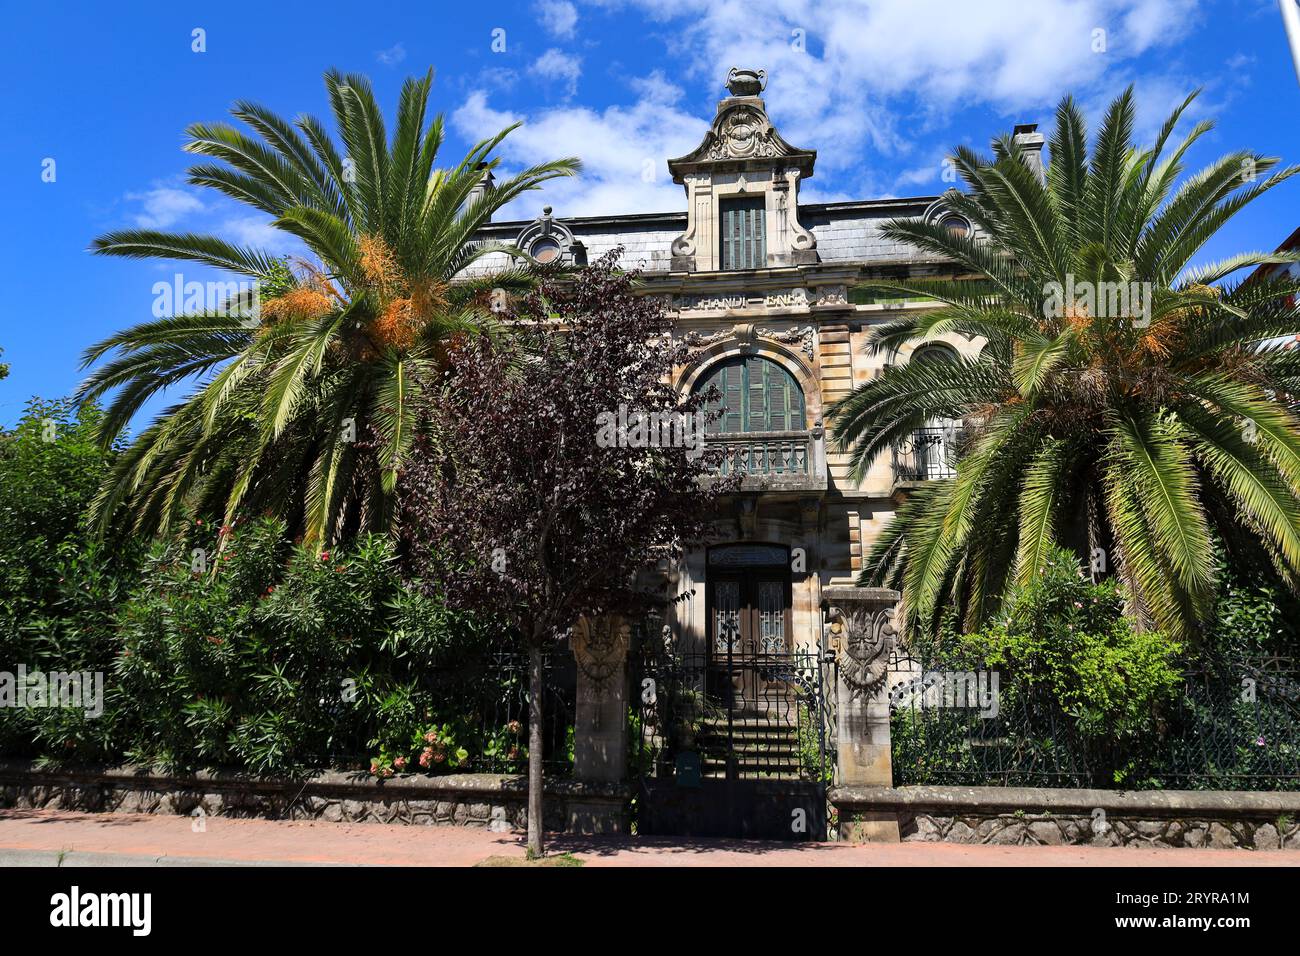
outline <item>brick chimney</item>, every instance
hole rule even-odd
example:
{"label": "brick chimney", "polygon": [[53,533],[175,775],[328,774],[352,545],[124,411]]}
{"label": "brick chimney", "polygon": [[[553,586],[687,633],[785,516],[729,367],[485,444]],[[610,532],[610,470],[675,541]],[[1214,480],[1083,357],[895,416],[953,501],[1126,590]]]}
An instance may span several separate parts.
{"label": "brick chimney", "polygon": [[[480,162],[477,168],[483,171],[478,183],[472,188],[467,197],[466,204],[472,204],[489,191],[494,189],[494,177],[486,162]],[[486,221],[491,221],[490,214]]]}
{"label": "brick chimney", "polygon": [[1029,167],[1042,182],[1046,178],[1042,159],[1042,151],[1045,141],[1043,135],[1037,132],[1038,127],[1037,123],[1017,124],[1013,132],[1013,140],[1021,148],[1026,163]]}

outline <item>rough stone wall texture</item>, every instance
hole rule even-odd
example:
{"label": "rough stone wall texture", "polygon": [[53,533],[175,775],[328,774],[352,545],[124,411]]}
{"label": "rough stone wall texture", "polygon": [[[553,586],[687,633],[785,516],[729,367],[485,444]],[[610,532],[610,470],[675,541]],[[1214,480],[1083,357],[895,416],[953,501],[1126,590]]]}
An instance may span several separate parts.
{"label": "rough stone wall texture", "polygon": [[[331,773],[329,782],[240,783],[228,780],[137,775],[135,780],[124,774],[43,774],[3,772],[0,776],[0,809],[56,809],[112,813],[150,813],[197,816],[245,817],[293,820],[321,820],[329,822],[475,826],[502,831],[527,827],[526,794],[522,781],[490,775],[460,775],[455,786],[446,778],[385,785],[362,778],[351,784],[333,778],[345,776]],[[544,804],[545,828],[559,831],[569,829],[570,810],[577,804],[605,806],[614,817],[625,810],[626,798],[615,789],[559,785],[557,793],[549,787]]]}
{"label": "rough stone wall texture", "polygon": [[1132,819],[1075,815],[1033,814],[964,815],[948,816],[919,813],[900,821],[903,842],[946,842],[970,844],[1029,845],[1156,846],[1203,848],[1240,848],[1260,850],[1300,849],[1300,821],[1287,819],[1221,820],[1192,817],[1161,819]]}

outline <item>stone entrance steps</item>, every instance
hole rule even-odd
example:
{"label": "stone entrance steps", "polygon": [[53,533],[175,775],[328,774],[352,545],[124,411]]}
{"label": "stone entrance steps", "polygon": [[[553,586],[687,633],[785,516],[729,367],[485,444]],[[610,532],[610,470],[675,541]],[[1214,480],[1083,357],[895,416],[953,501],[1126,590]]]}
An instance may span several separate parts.
{"label": "stone entrance steps", "polygon": [[697,740],[702,775],[707,778],[722,779],[726,778],[728,758],[735,760],[741,778],[800,779],[800,761],[798,747],[798,728],[791,715],[751,714],[738,714],[732,718],[730,739],[728,733],[728,722],[725,716],[708,718],[703,721]]}

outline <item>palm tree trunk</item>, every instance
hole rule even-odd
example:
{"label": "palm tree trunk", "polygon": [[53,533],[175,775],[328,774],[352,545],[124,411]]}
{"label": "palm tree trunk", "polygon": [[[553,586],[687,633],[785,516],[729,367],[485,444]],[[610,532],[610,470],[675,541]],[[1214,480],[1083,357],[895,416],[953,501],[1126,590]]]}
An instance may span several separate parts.
{"label": "palm tree trunk", "polygon": [[542,823],[543,815],[543,654],[540,642],[533,641],[529,647],[529,750],[528,773],[527,842],[527,856],[531,859],[541,858],[544,852]]}

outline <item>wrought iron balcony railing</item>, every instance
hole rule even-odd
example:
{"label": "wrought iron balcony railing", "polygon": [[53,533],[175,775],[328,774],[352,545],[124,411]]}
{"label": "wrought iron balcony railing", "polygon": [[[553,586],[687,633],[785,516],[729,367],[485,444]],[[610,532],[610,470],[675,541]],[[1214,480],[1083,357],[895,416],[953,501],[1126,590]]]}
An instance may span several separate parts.
{"label": "wrought iron balcony railing", "polygon": [[955,422],[946,425],[925,427],[915,430],[911,435],[895,444],[893,450],[893,466],[895,482],[914,482],[953,477],[956,473],[956,464],[963,449],[967,430]]}

